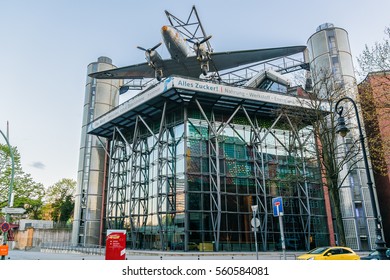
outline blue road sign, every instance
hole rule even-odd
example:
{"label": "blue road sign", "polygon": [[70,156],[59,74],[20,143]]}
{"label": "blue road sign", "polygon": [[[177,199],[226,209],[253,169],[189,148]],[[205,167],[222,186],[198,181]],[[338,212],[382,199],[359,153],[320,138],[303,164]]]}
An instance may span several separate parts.
{"label": "blue road sign", "polygon": [[277,197],[272,199],[273,211],[273,215],[276,217],[283,215],[283,204],[282,197]]}

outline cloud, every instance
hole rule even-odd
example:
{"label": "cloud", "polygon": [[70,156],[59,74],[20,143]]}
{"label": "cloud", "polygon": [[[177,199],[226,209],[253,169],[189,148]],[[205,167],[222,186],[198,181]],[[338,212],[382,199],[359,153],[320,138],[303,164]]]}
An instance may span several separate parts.
{"label": "cloud", "polygon": [[45,164],[42,164],[44,163],[37,161],[39,162],[34,162],[31,164],[29,165],[31,166],[38,169],[45,169]]}

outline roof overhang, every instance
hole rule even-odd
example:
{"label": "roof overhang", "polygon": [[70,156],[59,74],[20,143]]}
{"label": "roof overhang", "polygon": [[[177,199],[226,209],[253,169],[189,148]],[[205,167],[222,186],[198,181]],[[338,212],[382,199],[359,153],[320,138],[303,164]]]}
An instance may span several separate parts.
{"label": "roof overhang", "polygon": [[[176,108],[197,99],[202,106],[211,107],[216,110],[233,110],[241,105],[245,107],[246,111],[250,114],[269,116],[279,109],[283,108],[302,113],[302,108],[311,109],[310,100],[300,97],[248,88],[237,87],[204,81],[191,78],[175,76],[171,76],[158,84],[138,94],[92,122],[88,126],[87,133],[107,138],[111,137],[115,127],[122,128],[129,128],[135,124],[137,115],[141,115],[145,119],[157,117],[161,114],[164,105],[164,101],[169,101],[169,107]],[[327,107],[322,109],[327,112]]]}

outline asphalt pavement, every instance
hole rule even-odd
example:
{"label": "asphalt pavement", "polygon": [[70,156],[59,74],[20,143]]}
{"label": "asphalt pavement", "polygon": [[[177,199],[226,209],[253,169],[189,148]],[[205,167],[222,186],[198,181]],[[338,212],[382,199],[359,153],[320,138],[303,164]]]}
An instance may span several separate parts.
{"label": "asphalt pavement", "polygon": [[[235,253],[219,252],[170,252],[148,251],[133,251],[128,250],[126,253],[126,259],[131,260],[256,260],[256,252],[239,252]],[[62,251],[46,250],[44,249],[40,250],[39,249],[26,251],[22,250],[10,250],[8,255],[5,258],[5,260],[105,260],[105,255],[95,255]],[[282,252],[259,252],[258,257],[259,260],[279,260],[284,259]],[[293,260],[303,252],[286,252],[286,260]]]}
{"label": "asphalt pavement", "polygon": [[[294,260],[305,252],[290,251],[286,251],[285,258],[281,251],[276,251],[258,252],[258,258],[255,252],[200,252],[194,251],[188,252],[164,251],[126,250],[126,259],[131,260],[256,260],[257,258],[260,260]],[[43,249],[36,248],[31,250],[10,250],[4,260],[105,260],[105,254],[91,254],[71,251]],[[361,251],[357,252],[360,256],[366,256],[370,252]]]}

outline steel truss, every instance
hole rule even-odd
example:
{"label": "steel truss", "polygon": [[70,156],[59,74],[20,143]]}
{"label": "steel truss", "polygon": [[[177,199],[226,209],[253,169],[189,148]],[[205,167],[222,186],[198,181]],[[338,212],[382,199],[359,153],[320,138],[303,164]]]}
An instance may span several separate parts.
{"label": "steel truss", "polygon": [[[166,117],[166,103],[161,116],[160,128],[157,135],[152,130],[140,115],[137,116],[132,137],[132,141],[128,142],[125,137],[117,127],[114,131],[111,148],[110,158],[109,185],[107,199],[107,228],[113,228],[120,229],[129,228],[133,248],[138,248],[142,242],[140,231],[145,229],[149,213],[149,188],[150,156],[151,152],[157,149],[157,205],[156,205],[161,248],[166,248],[167,242],[167,233],[171,224],[175,217],[176,213],[176,143],[173,128],[167,124]],[[149,148],[148,140],[148,136],[152,136],[155,144]],[[148,131],[147,135],[141,133],[141,129],[144,128]]]}
{"label": "steel truss", "polygon": [[305,239],[306,247],[309,248],[310,247],[311,225],[311,210],[310,206],[308,185],[307,178],[307,171],[305,159],[304,154],[305,147],[308,141],[312,135],[310,134],[302,139],[299,135],[299,133],[288,115],[284,114],[291,128],[293,138],[291,142],[295,143],[295,145],[290,145],[288,152],[293,155],[295,163],[296,170],[296,174],[297,174],[304,178],[295,181],[298,187],[298,196],[299,202],[300,220],[303,230],[305,234]]}
{"label": "steel truss", "polygon": [[[159,131],[151,129],[142,117],[138,115],[133,128],[125,133],[132,141],[128,141],[118,128],[114,130],[111,144],[107,198],[107,228],[129,228],[133,248],[143,248],[140,231],[146,228],[151,206],[157,210],[158,232],[160,245],[162,250],[167,249],[170,234],[176,214],[176,185],[177,181],[176,166],[177,153],[176,149],[179,141],[175,139],[174,126],[168,122],[167,109],[167,101],[165,101],[160,120]],[[311,233],[311,215],[304,149],[312,135],[300,136],[298,130],[286,112],[282,111],[276,113],[274,121],[270,127],[262,127],[258,122],[258,118],[254,115],[249,113],[251,109],[241,105],[237,106],[225,122],[217,121],[213,110],[205,112],[204,106],[198,100],[193,99],[208,127],[209,175],[210,212],[215,249],[219,249],[221,226],[222,205],[221,200],[221,181],[223,177],[220,164],[224,157],[223,150],[219,148],[223,140],[222,134],[227,127],[233,129],[252,151],[253,157],[253,175],[255,179],[256,200],[252,203],[259,205],[258,216],[261,222],[260,227],[260,234],[263,246],[263,250],[267,250],[267,245],[269,230],[270,198],[271,194],[267,193],[267,180],[265,156],[266,138],[272,135],[294,160],[295,173],[299,175],[294,183],[297,187],[297,197],[299,204],[300,223],[305,235],[305,239],[308,245]],[[244,139],[236,129],[233,121],[238,114],[245,116],[250,128],[250,140]],[[149,173],[153,164],[157,164],[157,184],[156,205],[151,205],[151,195],[149,189],[152,180]],[[289,126],[289,140],[284,142],[275,135],[275,127],[282,121]],[[151,165],[151,153],[158,155]],[[187,120],[181,120],[187,125]]]}
{"label": "steel truss", "polygon": [[107,194],[106,227],[108,229],[123,229],[125,226],[125,219],[128,218],[128,214],[126,215],[127,194],[128,184],[128,162],[129,156],[127,148],[127,143],[122,133],[116,128],[113,133],[112,143],[110,152],[109,171],[109,178]]}
{"label": "steel truss", "polygon": [[[207,37],[206,33],[203,27],[198,14],[195,6],[193,6],[189,15],[186,21],[180,19],[167,11],[165,11],[167,17],[170,24],[174,27],[186,38],[190,40],[200,41]],[[208,40],[205,43],[209,52],[212,52],[212,48]]]}
{"label": "steel truss", "polygon": [[161,244],[161,248],[165,250],[167,246],[167,235],[176,214],[176,184],[177,180],[176,175],[176,147],[175,136],[173,131],[173,127],[168,125],[166,119],[166,110],[167,100],[164,104],[158,137],[158,168],[157,172],[158,176],[158,183],[157,187],[158,191],[157,208],[159,231]]}
{"label": "steel truss", "polygon": [[261,144],[267,135],[261,136],[261,132],[262,128],[258,125],[257,117],[253,122],[247,111],[242,105],[241,107],[251,127],[251,140],[250,145],[253,153],[254,171],[255,180],[256,188],[256,200],[258,207],[258,217],[260,221],[260,236],[262,240],[263,248],[264,251],[267,250],[267,236],[268,232],[267,228],[268,218],[267,202],[266,181],[264,170],[265,169],[263,153],[263,149]]}
{"label": "steel truss", "polygon": [[[220,152],[220,141],[219,137],[224,130],[228,126],[234,130],[233,119],[240,110],[244,113],[251,127],[251,138],[250,143],[246,143],[251,147],[253,153],[254,171],[256,190],[256,203],[259,207],[258,216],[260,219],[260,234],[263,246],[263,250],[267,250],[268,220],[269,212],[267,206],[267,199],[266,184],[265,165],[263,153],[264,142],[266,137],[270,134],[284,147],[289,154],[293,154],[292,147],[295,147],[294,159],[299,156],[300,160],[295,160],[296,174],[302,175],[303,181],[297,180],[299,205],[300,216],[300,220],[305,236],[306,243],[308,244],[311,232],[310,224],[311,218],[311,214],[309,200],[308,186],[306,178],[306,168],[303,151],[306,143],[310,136],[309,134],[305,139],[300,139],[299,134],[289,117],[285,112],[281,112],[277,117],[271,127],[267,128],[260,127],[256,118],[252,119],[243,105],[237,107],[227,121],[218,125],[215,121],[215,117],[213,112],[211,112],[211,118],[207,116],[199,101],[195,99],[198,108],[208,125],[209,131],[208,135],[209,153],[210,200],[210,209],[212,225],[216,250],[218,250],[221,224],[221,215],[222,211],[221,204],[221,172],[220,163],[223,156]],[[277,137],[272,131],[282,117],[286,118],[290,127],[293,136],[288,147],[282,142]]]}
{"label": "steel truss", "polygon": [[136,249],[142,243],[141,236],[139,233],[140,229],[145,228],[148,216],[149,194],[149,186],[148,188],[149,180],[150,158],[150,151],[148,147],[148,142],[146,137],[142,137],[141,132],[141,127],[142,123],[149,131],[150,129],[142,118],[143,117],[137,116],[132,143],[130,146],[132,152],[129,160],[131,168],[130,169],[130,209],[129,213],[130,221],[130,233],[133,249]]}

